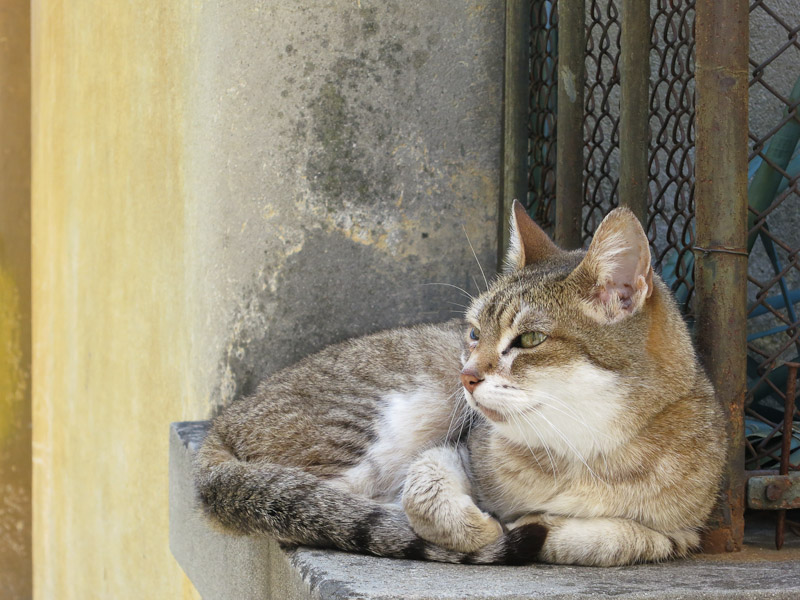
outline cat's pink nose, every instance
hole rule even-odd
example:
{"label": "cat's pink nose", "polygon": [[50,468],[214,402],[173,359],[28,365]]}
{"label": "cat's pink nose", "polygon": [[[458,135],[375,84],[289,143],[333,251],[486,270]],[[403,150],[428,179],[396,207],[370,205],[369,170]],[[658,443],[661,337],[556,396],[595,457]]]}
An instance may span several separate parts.
{"label": "cat's pink nose", "polygon": [[463,386],[472,394],[477,386],[484,380],[474,368],[465,367],[461,372],[461,381]]}

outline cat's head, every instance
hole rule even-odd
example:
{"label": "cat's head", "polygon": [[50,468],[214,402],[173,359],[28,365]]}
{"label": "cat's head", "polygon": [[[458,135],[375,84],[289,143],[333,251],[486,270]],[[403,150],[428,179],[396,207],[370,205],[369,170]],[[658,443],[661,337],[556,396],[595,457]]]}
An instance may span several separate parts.
{"label": "cat's head", "polygon": [[[585,438],[592,438],[591,430],[603,432],[626,414],[630,389],[648,384],[662,357],[648,346],[675,343],[691,347],[679,317],[659,278],[652,271],[648,239],[633,212],[623,208],[614,209],[600,224],[587,252],[560,250],[530,218],[520,204],[515,201],[511,223],[510,247],[505,260],[505,270],[485,293],[475,299],[467,312],[467,348],[461,376],[468,402],[510,438],[532,444],[544,436],[555,448],[577,443],[569,433],[580,431]],[[653,330],[654,311],[662,322]],[[681,339],[664,339],[674,335]]]}

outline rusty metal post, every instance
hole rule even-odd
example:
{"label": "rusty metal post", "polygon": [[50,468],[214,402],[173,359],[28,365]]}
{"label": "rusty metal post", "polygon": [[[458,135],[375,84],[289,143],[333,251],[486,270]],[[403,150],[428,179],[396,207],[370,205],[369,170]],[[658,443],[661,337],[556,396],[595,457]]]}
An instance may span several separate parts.
{"label": "rusty metal post", "polygon": [[650,39],[650,2],[639,0],[623,0],[622,6],[620,70],[621,85],[620,108],[620,168],[619,191],[620,204],[631,209],[646,229],[647,226],[648,194],[649,89],[650,65],[649,61]]}
{"label": "rusty metal post", "polygon": [[[779,474],[783,476],[788,476],[789,471],[793,423],[795,408],[796,384],[798,368],[800,364],[791,362],[785,364],[788,368],[788,375],[786,393],[784,400],[784,417],[782,427],[782,444]],[[778,511],[776,527],[776,549],[781,550],[784,543],[784,539],[786,519],[786,509]]]}
{"label": "rusty metal post", "polygon": [[711,519],[710,528],[703,541],[704,550],[710,552],[738,551],[742,547],[744,520],[744,400],[746,389],[747,177],[748,127],[748,71],[749,9],[747,0],[697,0],[695,28],[696,36],[696,232],[695,297],[696,329],[698,350],[716,390],[717,396],[728,417],[729,454],[725,472],[720,504]]}
{"label": "rusty metal post", "polygon": [[558,120],[556,186],[556,212],[555,235],[556,241],[561,247],[571,249],[581,247],[583,180],[583,134],[586,32],[585,27],[585,0],[559,0],[558,5]]}
{"label": "rusty metal post", "polygon": [[528,185],[528,127],[530,76],[529,60],[530,48],[529,38],[530,32],[530,0],[506,0],[506,40],[504,100],[503,165],[502,191],[498,223],[498,267],[502,265],[508,241],[508,221],[513,200],[517,199],[527,205],[526,201]]}

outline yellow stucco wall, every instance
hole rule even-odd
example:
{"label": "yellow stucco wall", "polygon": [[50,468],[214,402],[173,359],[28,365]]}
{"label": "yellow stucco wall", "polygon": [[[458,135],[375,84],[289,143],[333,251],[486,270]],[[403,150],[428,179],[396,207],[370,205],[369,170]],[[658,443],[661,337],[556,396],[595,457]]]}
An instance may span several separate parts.
{"label": "yellow stucco wall", "polygon": [[193,589],[170,554],[168,543],[167,433],[169,421],[206,416],[207,408],[191,409],[192,390],[187,373],[188,328],[184,308],[184,247],[183,130],[194,4],[189,0],[165,2],[135,0],[128,2],[32,2],[33,164],[33,364],[34,587],[36,599],[193,598]]}
{"label": "yellow stucco wall", "polygon": [[0,597],[9,600],[29,598],[31,593],[31,438],[30,375],[31,353],[30,237],[30,145],[29,112],[30,105],[29,30],[29,3],[21,0],[10,0],[0,4]]}

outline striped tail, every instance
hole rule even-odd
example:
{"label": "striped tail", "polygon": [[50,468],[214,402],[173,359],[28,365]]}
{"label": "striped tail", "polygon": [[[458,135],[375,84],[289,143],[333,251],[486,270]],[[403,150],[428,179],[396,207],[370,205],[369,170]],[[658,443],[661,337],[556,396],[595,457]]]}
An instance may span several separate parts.
{"label": "striped tail", "polygon": [[198,454],[195,467],[195,482],[201,503],[207,514],[229,530],[246,534],[258,533],[270,535],[285,543],[331,548],[380,556],[454,563],[491,564],[526,564],[538,561],[548,528],[540,524],[530,524],[514,529],[495,542],[469,554],[447,550],[424,540],[415,533],[401,507],[389,504],[382,504],[348,492],[300,469],[267,462],[244,462],[237,460],[212,429]]}

